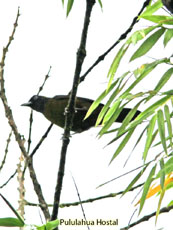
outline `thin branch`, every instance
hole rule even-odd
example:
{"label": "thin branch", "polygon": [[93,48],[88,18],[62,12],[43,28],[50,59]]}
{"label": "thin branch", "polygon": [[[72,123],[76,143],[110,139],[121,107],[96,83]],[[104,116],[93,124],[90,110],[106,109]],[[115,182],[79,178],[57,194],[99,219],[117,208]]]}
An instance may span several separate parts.
{"label": "thin branch", "polygon": [[2,161],[0,167],[0,171],[1,171],[6,161],[6,159],[8,151],[9,144],[11,140],[12,131],[11,131],[7,140],[6,148],[5,149],[5,153]]}
{"label": "thin branch", "polygon": [[[122,195],[124,191],[125,190],[115,193],[110,193],[106,195],[101,196],[93,198],[85,199],[87,200],[81,200],[79,203],[79,201],[71,203],[63,203],[58,206],[61,208],[69,207],[73,206],[77,206],[81,204],[88,203],[90,203],[104,199],[111,198],[113,198],[119,195]],[[38,207],[39,205],[41,208],[41,204],[32,203],[25,200],[25,204],[29,206],[34,206]],[[144,183],[142,183],[138,185],[133,187],[129,190],[129,192],[134,190],[142,186],[143,186]],[[52,204],[48,204],[49,208],[50,207],[54,206]]]}
{"label": "thin branch", "polygon": [[[29,131],[28,140],[28,144],[27,153],[29,154],[31,143],[32,126],[33,122],[33,110],[31,110],[29,121]],[[45,76],[44,80],[42,84],[39,88],[37,95],[40,95],[38,94],[42,91],[45,84],[47,80],[50,76],[50,74],[49,76],[52,67],[50,65],[48,72]]]}
{"label": "thin branch", "polygon": [[[148,220],[156,215],[156,212],[154,212],[150,214],[143,217],[137,221],[127,226],[120,229],[121,230],[126,230],[130,229],[130,228],[135,226],[145,221],[149,221]],[[160,213],[159,214],[163,213],[168,212],[173,209],[173,205],[171,206],[162,208],[161,210],[160,208]]]}
{"label": "thin branch", "polygon": [[1,189],[8,184],[11,180],[12,179],[13,179],[17,172],[17,168],[15,171],[4,184],[1,185],[0,188]]}
{"label": "thin branch", "polygon": [[[79,192],[77,185],[73,176],[72,177],[76,190],[79,200],[79,201],[83,215],[84,218],[87,224],[87,221],[83,206],[81,198]],[[88,223],[87,226],[88,230],[90,230]]]}
{"label": "thin branch", "polygon": [[[5,61],[8,50],[11,43],[14,39],[14,35],[17,27],[18,25],[18,20],[20,15],[19,8],[18,9],[17,14],[13,29],[11,36],[10,36],[7,44],[6,47],[3,48],[3,52],[1,61],[0,66],[0,87],[1,85],[0,91],[0,95],[2,102],[4,106],[5,114],[9,124],[11,127],[15,136],[17,142],[21,151],[25,158],[26,160],[28,156],[28,155],[24,145],[23,137],[21,135],[18,130],[15,122],[13,116],[12,111],[9,106],[8,103],[8,101],[5,92],[5,88],[4,71]],[[32,180],[36,194],[37,194],[39,202],[43,204],[42,208],[43,214],[44,212],[45,219],[49,219],[50,217],[49,211],[46,203],[43,196],[42,191],[40,191],[38,189],[42,190],[41,189],[41,188],[36,177],[32,164],[27,165],[29,166],[30,178],[31,176]],[[35,177],[33,176],[34,174],[35,176]]]}
{"label": "thin branch", "polygon": [[138,17],[143,11],[148,4],[149,4],[150,0],[146,0],[143,5],[141,9],[137,15],[138,16],[135,16],[130,26],[129,27],[119,38],[110,48],[101,55],[98,58],[90,68],[89,66],[89,68],[80,78],[80,83],[85,80],[86,76],[92,71],[92,69],[102,61],[104,60],[106,56],[110,53],[112,49],[116,47],[119,43],[127,37],[127,36],[132,30],[134,26],[138,21]]}
{"label": "thin branch", "polygon": [[52,212],[51,220],[53,220],[57,219],[59,206],[62,187],[63,179],[65,168],[66,155],[69,142],[70,142],[70,131],[72,126],[74,113],[75,111],[75,99],[76,97],[79,80],[80,75],[83,62],[86,55],[86,50],[85,50],[87,35],[90,20],[91,12],[95,2],[95,0],[86,0],[86,9],[84,23],[81,39],[80,45],[77,54],[76,66],[75,71],[73,82],[72,90],[71,91],[68,104],[66,109],[65,124],[64,130],[62,147],[58,173],[57,178],[57,182],[55,190],[54,199],[53,211]]}

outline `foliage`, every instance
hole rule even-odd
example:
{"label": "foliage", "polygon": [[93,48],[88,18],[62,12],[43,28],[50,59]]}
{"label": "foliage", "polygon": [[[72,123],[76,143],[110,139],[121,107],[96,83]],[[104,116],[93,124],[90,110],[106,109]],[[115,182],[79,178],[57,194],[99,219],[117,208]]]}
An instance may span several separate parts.
{"label": "foliage", "polygon": [[[146,54],[162,39],[164,47],[166,47],[173,37],[173,24],[173,17],[171,16],[155,15],[155,12],[163,6],[161,0],[157,0],[154,4],[150,3],[144,12],[139,16],[138,20],[147,20],[154,24],[144,29],[136,31],[126,40],[117,53],[108,71],[108,83],[107,88],[97,99],[90,108],[86,117],[88,117],[92,112],[107,95],[109,98],[98,117],[97,126],[103,118],[103,127],[99,133],[100,137],[105,134],[111,132],[115,133],[115,138],[108,143],[111,144],[121,138],[121,142],[115,151],[112,157],[111,162],[121,153],[135,131],[140,126],[147,124],[139,135],[134,148],[135,148],[145,134],[145,144],[143,148],[142,156],[144,164],[142,170],[137,174],[124,191],[123,195],[131,189],[134,184],[138,181],[149,166],[150,166],[150,171],[145,183],[144,183],[142,195],[140,201],[139,213],[141,212],[146,199],[154,195],[155,193],[160,192],[160,198],[156,215],[156,219],[157,219],[163,198],[168,185],[172,183],[173,159],[173,154],[172,150],[173,144],[173,130],[172,123],[173,115],[172,111],[173,101],[173,92],[172,88],[166,92],[162,90],[166,83],[171,82],[171,78],[173,75],[173,63],[171,63],[171,57],[161,58],[149,63],[144,63],[140,66],[132,71],[128,70],[119,77],[117,75],[117,71],[121,63],[130,46],[140,44],[129,60],[131,62],[142,57]],[[167,66],[167,69],[163,75],[159,77],[159,71],[157,74],[158,81],[154,88],[144,92],[136,92],[135,87],[145,79],[148,77],[148,81],[154,70],[162,65]],[[124,107],[132,101],[136,102],[134,107],[123,122],[118,129],[110,129],[110,128]],[[162,150],[155,158],[155,163],[152,161],[146,163],[149,153],[157,146],[161,146]],[[148,107],[140,113],[134,121],[130,121],[138,108],[142,104]],[[160,177],[160,185],[153,190],[153,186],[150,187],[151,183]],[[149,102],[152,98],[154,101],[152,104]],[[160,172],[157,171],[159,164],[160,166]]]}

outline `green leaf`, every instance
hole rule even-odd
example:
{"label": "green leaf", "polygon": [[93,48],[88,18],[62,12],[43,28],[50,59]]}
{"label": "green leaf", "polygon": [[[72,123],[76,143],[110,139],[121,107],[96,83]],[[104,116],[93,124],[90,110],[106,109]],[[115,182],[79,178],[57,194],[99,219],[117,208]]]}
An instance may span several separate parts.
{"label": "green leaf", "polygon": [[154,22],[158,24],[162,24],[173,25],[173,20],[172,16],[155,15],[145,15],[142,17],[141,18]]}
{"label": "green leaf", "polygon": [[103,8],[102,1],[100,0],[98,0],[99,3],[101,8]]}
{"label": "green leaf", "polygon": [[167,30],[164,37],[164,41],[163,42],[165,48],[168,43],[173,37],[173,29],[167,29]]}
{"label": "green leaf", "polygon": [[134,116],[139,106],[144,100],[143,98],[139,103],[135,104],[137,105],[132,109],[130,111],[123,121],[121,126],[120,127],[118,131],[117,136],[121,134],[125,129],[126,127],[132,119]]}
{"label": "green leaf", "polygon": [[[155,69],[156,66],[167,61],[167,59],[160,59],[162,60],[158,60],[151,63],[148,63],[144,65],[143,66],[142,70],[140,74],[137,78],[129,87],[121,96],[122,99],[124,99],[134,87],[148,75],[151,71]],[[135,69],[134,73],[136,71]]]}
{"label": "green leaf", "polygon": [[164,161],[162,157],[160,160],[160,166],[161,170],[160,177],[160,183],[162,190],[164,189],[165,177],[165,173],[162,169],[164,168]]}
{"label": "green leaf", "polygon": [[[119,145],[119,146],[115,152],[109,164],[114,160],[123,149],[131,137],[135,129],[134,127],[133,129],[129,130],[129,131],[125,137]],[[108,143],[110,144],[113,142]]]}
{"label": "green leaf", "polygon": [[74,1],[75,0],[68,0],[67,7],[67,11],[66,16],[68,17],[69,14],[72,8]]}
{"label": "green leaf", "polygon": [[165,130],[164,117],[163,112],[160,108],[157,112],[157,118],[158,128],[161,140],[162,145],[165,152],[167,154],[166,138],[165,137]]}
{"label": "green leaf", "polygon": [[59,224],[59,220],[58,219],[56,220],[47,222],[45,225],[40,226],[36,226],[37,228],[37,230],[52,230],[56,228]]}
{"label": "green leaf", "polygon": [[142,196],[140,202],[139,215],[140,213],[141,212],[145,202],[150,186],[153,180],[153,177],[155,173],[156,167],[158,165],[155,165],[151,170],[147,179],[144,185]]}
{"label": "green leaf", "polygon": [[116,121],[116,120],[123,108],[121,106],[119,109],[119,107],[121,103],[121,101],[119,100],[117,100],[107,113],[104,118],[103,123],[104,125],[102,129],[100,130],[99,134],[101,137],[104,133],[105,132],[107,131],[112,124],[112,123]]}
{"label": "green leaf", "polygon": [[152,142],[153,133],[156,121],[157,115],[155,114],[150,121],[147,132],[147,137],[144,150],[143,155],[144,163],[146,160],[146,158],[150,147]]}
{"label": "green leaf", "polygon": [[24,223],[19,220],[20,219],[9,217],[5,217],[7,218],[0,218],[0,226],[9,227],[23,227],[24,225]]}
{"label": "green leaf", "polygon": [[125,190],[124,189],[123,193],[121,197],[127,193],[137,181],[138,181],[145,171],[149,164],[146,164],[144,167],[135,177],[129,184]]}
{"label": "green leaf", "polygon": [[170,143],[170,146],[173,147],[172,136],[173,138],[173,131],[170,117],[170,113],[168,105],[165,105],[164,107],[164,111],[166,119],[168,131]]}
{"label": "green leaf", "polygon": [[146,37],[146,35],[153,31],[155,29],[159,27],[158,25],[154,26],[150,26],[145,29],[142,29],[134,32],[126,42],[127,44],[131,44],[131,43],[135,44],[139,41]]}
{"label": "green leaf", "polygon": [[154,13],[164,5],[162,4],[161,0],[160,0],[156,2],[152,5],[149,5],[147,6],[145,11],[138,17],[141,18],[146,15],[152,15]]}
{"label": "green leaf", "polygon": [[167,82],[171,77],[173,74],[173,68],[169,68],[171,69],[168,69],[160,79],[158,83],[154,89],[154,91],[158,92]]}
{"label": "green leaf", "polygon": [[166,175],[172,172],[173,172],[173,157],[172,157],[164,164],[164,168],[159,171],[156,177],[156,178],[160,178],[162,173],[164,172],[165,174]]}
{"label": "green leaf", "polygon": [[18,221],[20,221],[23,227],[24,225],[25,224],[23,219],[19,214],[10,203],[0,192],[0,195],[5,202],[13,212],[16,216],[18,219]]}
{"label": "green leaf", "polygon": [[101,92],[101,94],[92,104],[87,112],[87,113],[84,119],[87,119],[91,114],[99,105],[101,102],[111,91],[117,84],[119,82],[120,78],[117,78],[119,79],[115,79],[117,80],[112,84],[108,90],[104,90],[102,94]]}
{"label": "green leaf", "polygon": [[165,28],[162,28],[158,30],[154,33],[142,43],[142,44],[132,56],[130,59],[130,61],[131,61],[142,56],[148,52],[156,43],[158,40],[162,35],[165,31]]}
{"label": "green leaf", "polygon": [[127,50],[129,46],[129,45],[124,44],[120,49],[114,59],[109,70],[107,78],[108,76],[109,80],[107,89],[109,89],[109,87],[110,87],[113,80],[115,74],[117,70],[121,60]]}
{"label": "green leaf", "polygon": [[155,223],[156,225],[157,221],[160,211],[161,204],[165,193],[165,189],[163,189],[160,194],[160,196],[157,209],[156,214],[156,218]]}

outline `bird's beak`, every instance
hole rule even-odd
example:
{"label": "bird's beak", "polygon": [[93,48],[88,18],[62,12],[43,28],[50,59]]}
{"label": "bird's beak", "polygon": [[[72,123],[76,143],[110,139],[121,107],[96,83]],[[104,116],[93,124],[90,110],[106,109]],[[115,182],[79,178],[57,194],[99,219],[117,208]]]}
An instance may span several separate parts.
{"label": "bird's beak", "polygon": [[21,104],[21,106],[29,106],[29,107],[33,104],[30,102],[26,102],[28,103]]}

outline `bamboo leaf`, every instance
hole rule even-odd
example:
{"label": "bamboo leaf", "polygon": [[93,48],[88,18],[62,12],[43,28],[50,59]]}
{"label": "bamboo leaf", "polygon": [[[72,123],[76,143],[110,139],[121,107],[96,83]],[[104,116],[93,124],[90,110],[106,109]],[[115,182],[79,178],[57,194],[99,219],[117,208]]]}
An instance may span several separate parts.
{"label": "bamboo leaf", "polygon": [[142,176],[149,164],[146,164],[145,166],[135,177],[129,184],[125,190],[124,189],[123,193],[121,197],[127,193],[133,186],[140,178]]}
{"label": "bamboo leaf", "polygon": [[156,167],[158,165],[155,165],[151,170],[147,179],[144,185],[142,196],[140,202],[139,215],[140,213],[141,212],[145,202],[150,186],[153,180],[153,177],[155,173]]}
{"label": "bamboo leaf", "polygon": [[144,16],[140,18],[142,18],[156,23],[160,25],[160,24],[163,25],[161,24],[173,25],[173,21],[172,16],[155,15],[144,15]]}
{"label": "bamboo leaf", "polygon": [[169,136],[168,137],[170,141],[170,146],[173,147],[172,136],[173,138],[173,131],[171,122],[170,113],[168,105],[165,105],[164,107],[164,111],[166,119],[166,120],[168,131]]}
{"label": "bamboo leaf", "polygon": [[160,166],[161,170],[160,177],[160,183],[162,190],[164,189],[165,177],[165,173],[162,169],[164,168],[164,161],[162,157],[160,160]]}
{"label": "bamboo leaf", "polygon": [[152,15],[154,13],[163,6],[162,2],[160,1],[156,1],[153,5],[149,5],[147,6],[145,11],[138,17],[141,18],[146,15]]}
{"label": "bamboo leaf", "polygon": [[168,43],[173,37],[173,29],[167,29],[167,30],[164,37],[164,41],[163,42],[165,48]]}
{"label": "bamboo leaf", "polygon": [[151,145],[152,141],[153,133],[156,121],[157,115],[155,114],[150,121],[147,132],[147,137],[144,150],[143,155],[144,163],[146,160],[147,154]]}
{"label": "bamboo leaf", "polygon": [[117,70],[121,60],[127,50],[129,46],[129,45],[124,44],[120,49],[114,59],[109,70],[107,78],[108,76],[109,80],[107,89],[109,89],[109,88],[111,85],[115,74]]}
{"label": "bamboo leaf", "polygon": [[160,209],[163,198],[165,193],[165,189],[163,189],[160,194],[160,196],[157,209],[156,214],[156,218],[155,223],[157,223],[158,216],[160,212]]}
{"label": "bamboo leaf", "polygon": [[98,0],[100,7],[103,8],[102,1],[100,0]]}
{"label": "bamboo leaf", "polygon": [[158,128],[161,140],[162,145],[165,152],[167,154],[166,138],[165,137],[165,130],[164,117],[163,112],[160,108],[157,113],[157,118]]}
{"label": "bamboo leaf", "polygon": [[68,17],[69,14],[72,8],[74,1],[75,0],[68,0],[67,7],[67,11],[66,16]]}
{"label": "bamboo leaf", "polygon": [[158,30],[154,33],[142,43],[142,44],[132,56],[130,59],[130,61],[131,61],[142,56],[148,52],[156,43],[158,40],[162,35],[165,31],[165,30],[166,29],[162,28]]}
{"label": "bamboo leaf", "polygon": [[113,84],[112,84],[108,90],[104,90],[102,94],[101,92],[101,94],[92,104],[87,112],[87,113],[84,119],[87,119],[91,114],[99,105],[104,98],[110,93],[117,84],[119,82],[119,78],[117,79],[116,80]]}
{"label": "bamboo leaf", "polygon": [[167,82],[171,77],[173,74],[173,68],[169,68],[171,69],[168,69],[160,79],[158,83],[154,89],[154,91],[158,92]]}
{"label": "bamboo leaf", "polygon": [[125,137],[120,144],[113,156],[109,164],[112,163],[112,162],[118,155],[123,149],[124,148],[131,137],[135,129],[134,127],[133,129],[129,130],[129,131]]}
{"label": "bamboo leaf", "polygon": [[130,111],[123,121],[121,126],[120,127],[118,131],[117,136],[121,134],[123,131],[124,133],[124,131],[126,127],[132,119],[134,116],[139,106],[144,100],[143,98],[139,103],[137,103],[135,107],[132,109]]}
{"label": "bamboo leaf", "polygon": [[166,175],[173,172],[173,157],[172,157],[164,164],[164,168],[159,171],[156,177],[156,178],[160,178],[162,173],[164,172],[165,174]]}
{"label": "bamboo leaf", "polygon": [[0,226],[9,227],[23,227],[24,225],[24,223],[19,220],[20,219],[9,217],[5,217],[7,218],[0,218]]}

